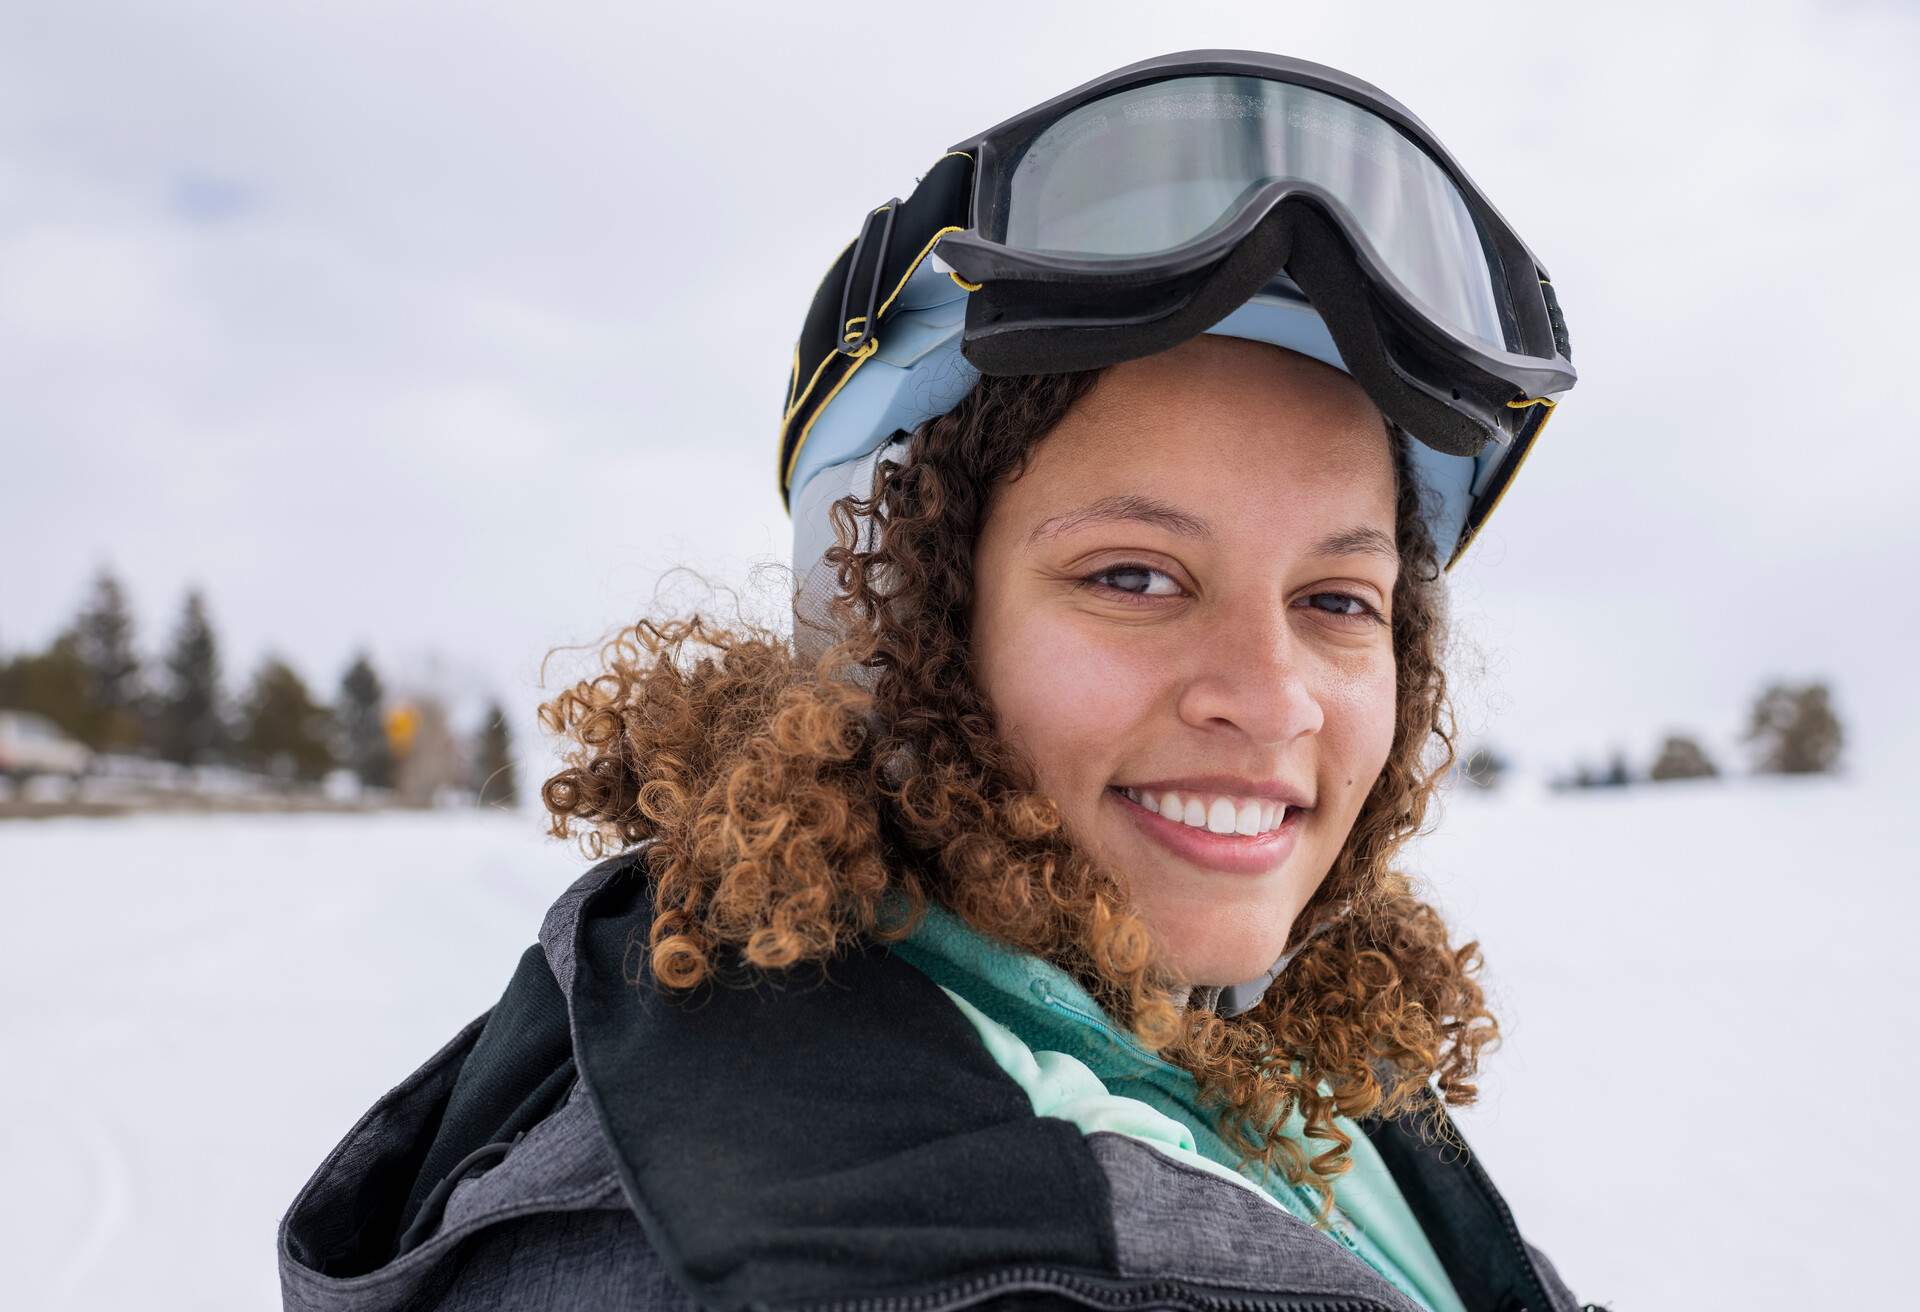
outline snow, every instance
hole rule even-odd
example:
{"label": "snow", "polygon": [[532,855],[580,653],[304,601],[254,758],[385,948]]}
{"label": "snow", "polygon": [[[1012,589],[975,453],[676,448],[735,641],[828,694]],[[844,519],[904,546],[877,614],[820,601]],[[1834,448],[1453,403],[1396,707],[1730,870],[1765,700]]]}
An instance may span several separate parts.
{"label": "snow", "polygon": [[1625,1308],[1865,1306],[1891,1293],[1914,1213],[1910,1195],[1920,1156],[1907,1129],[1907,1097],[1920,1075],[1910,1011],[1920,971],[1908,938],[1920,917],[1905,790],[1831,780],[1733,779],[1551,796],[1458,797],[1413,861],[1454,923],[1481,939],[1507,1043],[1489,1059],[1483,1105],[1462,1115],[1461,1124],[1533,1241],[1549,1253],[1583,1299]]}
{"label": "snow", "polygon": [[[1625,1308],[1851,1306],[1893,1286],[1915,1158],[1900,1099],[1920,1078],[1907,1009],[1920,969],[1904,940],[1920,911],[1898,798],[1888,784],[1739,780],[1574,795],[1460,794],[1411,862],[1463,929],[1481,938],[1507,1039],[1485,1070],[1483,1103],[1461,1121],[1527,1231],[1585,1298]],[[0,1092],[0,1259],[11,1307],[255,1309],[279,1304],[272,1246],[277,1218],[316,1165],[369,1105],[496,998],[549,903],[586,863],[572,848],[542,837],[535,816],[445,814],[151,818],[0,823],[0,1049],[9,1055]]]}
{"label": "snow", "polygon": [[46,1309],[156,1307],[255,1309],[280,1305],[273,1253],[276,1221],[308,1175],[369,1105],[496,999],[549,904],[585,864],[564,845],[539,838],[536,821],[473,812],[370,816],[169,817],[0,824],[0,1045],[11,1077],[0,1083],[0,1155],[10,1187],[0,1191],[0,1268],[30,1291],[8,1305]]}

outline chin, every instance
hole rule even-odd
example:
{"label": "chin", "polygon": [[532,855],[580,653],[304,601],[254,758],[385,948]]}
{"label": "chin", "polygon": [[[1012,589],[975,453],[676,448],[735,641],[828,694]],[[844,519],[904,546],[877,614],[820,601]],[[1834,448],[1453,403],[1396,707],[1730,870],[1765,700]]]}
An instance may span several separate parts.
{"label": "chin", "polygon": [[1277,950],[1256,964],[1251,962],[1243,963],[1237,968],[1229,968],[1188,972],[1188,976],[1195,986],[1213,986],[1228,987],[1257,979],[1265,975],[1282,953]]}
{"label": "chin", "polygon": [[1248,941],[1220,941],[1239,939],[1231,927],[1222,927],[1215,936],[1195,934],[1170,943],[1168,949],[1171,962],[1194,985],[1235,985],[1264,975],[1284,952],[1286,935],[1264,936]]}
{"label": "chin", "polygon": [[[1133,910],[1149,926],[1166,963],[1195,986],[1235,985],[1263,976],[1284,951],[1294,923],[1320,880],[1305,886],[1292,870],[1261,877],[1225,876],[1195,869],[1155,851],[1141,852],[1117,844],[1099,854],[1112,868],[1127,871]],[[1303,854],[1295,852],[1290,868]]]}

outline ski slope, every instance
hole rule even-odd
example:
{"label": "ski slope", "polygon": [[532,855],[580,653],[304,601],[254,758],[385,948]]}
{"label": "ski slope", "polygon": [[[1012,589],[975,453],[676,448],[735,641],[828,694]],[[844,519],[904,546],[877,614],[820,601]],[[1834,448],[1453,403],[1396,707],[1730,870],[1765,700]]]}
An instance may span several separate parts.
{"label": "ski slope", "polygon": [[[1915,864],[1892,787],[1845,782],[1738,781],[1567,796],[1520,791],[1455,797],[1412,861],[1462,928],[1480,937],[1508,1038],[1485,1070],[1483,1103],[1461,1121],[1527,1229],[1584,1298],[1628,1308],[1849,1306],[1895,1290],[1916,1157],[1901,1100],[1920,1080],[1909,1010],[1920,971],[1906,938],[1920,919]],[[527,816],[445,814],[78,820],[0,824],[0,1162],[0,1302],[18,1308],[256,1309],[279,1306],[272,1244],[277,1219],[309,1173],[364,1109],[496,998],[549,902],[586,863]]]}

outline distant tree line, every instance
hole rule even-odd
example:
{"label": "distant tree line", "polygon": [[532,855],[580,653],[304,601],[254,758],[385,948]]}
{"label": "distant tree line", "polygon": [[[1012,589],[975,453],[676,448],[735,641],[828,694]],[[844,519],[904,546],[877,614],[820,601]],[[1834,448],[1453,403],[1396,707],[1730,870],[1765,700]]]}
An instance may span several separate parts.
{"label": "distant tree line", "polygon": [[[1753,774],[1804,775],[1837,772],[1845,739],[1829,685],[1818,680],[1805,683],[1773,682],[1762,689],[1752,705],[1742,741],[1749,747]],[[1555,790],[1621,787],[1640,781],[1656,782],[1717,777],[1722,771],[1696,737],[1686,732],[1668,732],[1642,774],[1636,773],[1624,751],[1614,750],[1603,765],[1583,763],[1549,781]],[[1466,753],[1455,771],[1470,786],[1496,788],[1511,764],[1490,745],[1478,745]]]}
{"label": "distant tree line", "polygon": [[126,591],[110,569],[98,573],[78,614],[42,650],[0,655],[0,709],[37,713],[97,753],[139,756],[191,766],[230,766],[268,775],[289,785],[316,784],[337,768],[349,770],[368,789],[392,790],[402,802],[431,802],[445,788],[466,788],[481,805],[515,805],[517,794],[511,736],[499,703],[488,704],[479,730],[463,743],[449,727],[445,708],[434,696],[392,698],[365,651],[356,654],[340,678],[331,702],[318,699],[291,663],[275,653],[264,656],[236,698],[226,693],[221,647],[202,592],[190,588],[157,660],[142,659]]}

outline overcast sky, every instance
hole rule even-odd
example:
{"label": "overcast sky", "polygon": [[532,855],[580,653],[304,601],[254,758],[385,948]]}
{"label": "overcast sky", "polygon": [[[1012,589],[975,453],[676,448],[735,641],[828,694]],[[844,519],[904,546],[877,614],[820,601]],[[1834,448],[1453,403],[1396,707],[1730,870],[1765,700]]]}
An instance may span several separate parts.
{"label": "overcast sky", "polygon": [[540,656],[656,610],[656,581],[676,563],[729,583],[789,550],[773,457],[793,338],[819,276],[871,206],[906,190],[948,144],[1090,77],[1141,57],[1204,45],[1261,48],[1329,63],[1384,87],[1433,127],[1555,275],[1583,377],[1483,537],[1454,572],[1470,728],[1543,771],[1622,747],[1642,765],[1665,728],[1684,725],[1729,749],[1752,692],[1769,677],[1833,678],[1861,770],[1891,769],[1915,743],[1920,406],[1913,389],[1920,21],[1914,5],[1205,4],[643,5],[220,4],[16,3],[0,11],[0,650],[44,643],[108,563],[130,584],[145,643],[158,646],[190,582],[207,590],[235,683],[269,648],[286,653],[328,695],[356,645],[396,677],[445,679],[465,701],[498,691],[531,753]]}

